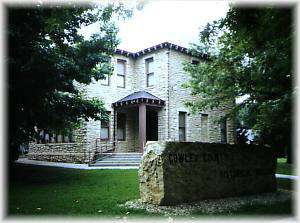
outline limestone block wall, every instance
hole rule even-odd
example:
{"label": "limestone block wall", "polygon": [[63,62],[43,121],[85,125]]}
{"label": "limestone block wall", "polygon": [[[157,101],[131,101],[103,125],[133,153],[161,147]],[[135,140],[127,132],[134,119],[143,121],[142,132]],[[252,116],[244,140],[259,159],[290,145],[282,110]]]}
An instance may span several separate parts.
{"label": "limestone block wall", "polygon": [[54,143],[38,144],[34,142],[30,143],[29,146],[28,159],[34,160],[47,161],[56,162],[79,163],[89,163],[89,154],[86,148],[87,148],[86,128],[83,126],[82,128],[74,131],[75,143]]}
{"label": "limestone block wall", "polygon": [[[137,90],[139,91],[143,90],[148,92],[158,97],[166,102],[166,106],[158,110],[158,140],[166,140],[167,136],[168,122],[167,124],[168,108],[167,106],[168,102],[168,85],[169,63],[168,65],[169,49],[161,49],[154,52],[146,54],[136,59],[135,65],[135,69],[138,86],[137,84]],[[147,81],[146,68],[145,61],[149,58],[153,58],[154,86],[147,86]]]}
{"label": "limestone block wall", "polygon": [[161,141],[166,140],[167,136],[167,111],[166,107],[161,108],[157,113],[158,117],[158,140]]}
{"label": "limestone block wall", "polygon": [[[115,70],[110,79],[110,86],[102,85],[101,81],[95,82],[86,87],[85,91],[88,97],[98,97],[104,101],[106,109],[111,111],[110,130],[110,140],[113,141],[113,110],[110,104],[136,91],[144,90],[164,100],[167,105],[158,111],[158,140],[166,140],[179,141],[179,112],[186,112],[186,141],[218,142],[221,140],[220,125],[217,121],[220,117],[224,115],[224,108],[216,110],[208,111],[192,114],[184,103],[192,98],[189,90],[182,87],[182,84],[187,81],[189,77],[183,70],[183,61],[191,61],[192,57],[174,50],[165,49],[161,49],[146,54],[134,59],[121,55],[117,55],[111,60],[115,66],[118,58],[126,61],[126,83],[125,88],[120,88],[116,86],[116,82],[117,75]],[[138,112],[126,111],[126,140],[118,142],[117,147],[117,152],[123,152],[138,151]],[[100,136],[101,122],[91,121],[87,123],[87,141],[92,141]],[[155,85],[147,87],[146,81],[147,77],[145,63],[146,59],[153,57],[153,65]],[[227,141],[232,144],[235,139],[234,124],[233,120],[227,120]],[[204,128],[201,122],[201,114],[207,114],[207,127]],[[93,149],[93,143],[87,143],[89,151]],[[207,129],[207,134],[204,133]]]}
{"label": "limestone block wall", "polygon": [[86,154],[83,148],[83,144],[71,143],[57,143],[41,144],[31,143],[30,146],[28,157],[29,159],[34,160],[48,161],[55,162],[81,163],[86,163],[87,158],[88,154]]}
{"label": "limestone block wall", "polygon": [[[95,81],[88,85],[77,85],[82,90],[87,98],[97,97],[103,101],[106,109],[110,111],[111,117],[109,123],[109,141],[100,141],[100,147],[112,147],[114,122],[112,103],[136,91],[144,90],[160,98],[165,101],[165,106],[157,111],[158,117],[158,140],[163,141],[179,141],[179,112],[186,112],[186,141],[220,142],[221,138],[220,123],[216,121],[224,115],[227,108],[225,107],[209,111],[203,111],[193,114],[185,105],[186,100],[197,99],[190,96],[190,90],[182,87],[182,84],[188,81],[189,76],[183,71],[183,61],[191,61],[192,57],[172,49],[163,48],[141,55],[135,59],[122,55],[116,54],[112,60],[115,70],[110,77],[110,86],[104,85],[104,81]],[[96,154],[96,138],[100,139],[101,125],[101,121],[88,120],[80,130],[75,130],[81,134],[77,134],[76,143],[67,145],[63,144],[39,144],[31,145],[32,149],[29,155],[32,159],[44,159],[71,162],[86,162]],[[138,143],[138,109],[134,110],[125,110],[126,118],[126,140],[117,142],[117,152],[139,152]],[[116,70],[117,58],[126,61],[125,88],[117,87],[117,74]],[[147,79],[145,63],[146,59],[153,57],[154,85],[147,87],[146,83]],[[233,119],[227,119],[227,142],[232,144],[235,140],[235,124]],[[69,158],[65,157],[65,151],[69,154]],[[50,158],[50,153],[55,158]],[[207,120],[207,125],[204,124]]]}
{"label": "limestone block wall", "polygon": [[[221,108],[213,110],[209,110],[193,114],[189,110],[185,105],[185,102],[189,100],[195,100],[198,98],[190,96],[190,90],[182,87],[182,83],[183,84],[188,81],[189,77],[183,70],[183,61],[191,61],[192,57],[182,53],[170,49],[169,58],[170,75],[169,84],[169,89],[170,93],[169,102],[169,130],[168,134],[170,140],[175,141],[179,141],[179,133],[178,135],[179,127],[179,112],[187,112],[186,121],[186,141],[197,141],[216,142],[220,142],[221,138],[221,134],[220,125],[217,121],[219,118],[225,115],[225,108]],[[227,120],[227,143],[234,143],[235,136],[234,125],[234,120]],[[201,137],[201,131],[205,130],[201,128],[201,114],[208,114],[208,126],[207,124],[208,131],[207,138]]]}
{"label": "limestone block wall", "polygon": [[[110,133],[109,140],[113,142],[113,109],[111,106],[111,104],[133,92],[137,84],[136,81],[136,76],[134,68],[134,60],[128,57],[120,55],[116,55],[112,60],[113,66],[114,64],[115,69],[113,73],[110,77],[110,86],[104,85],[102,80],[96,81],[89,85],[85,87],[86,94],[88,98],[96,97],[100,99],[104,102],[106,109],[111,112],[110,125]],[[96,122],[92,120],[86,123],[87,127],[87,136],[89,141],[95,141],[96,138],[100,138],[101,123],[100,121]],[[126,66],[125,71],[125,88],[117,87],[117,73],[116,69],[117,59],[120,59],[126,61],[125,66]],[[128,142],[119,141],[117,147],[120,152],[126,152],[128,147]],[[131,136],[130,132],[128,132],[128,128],[126,128],[126,136]],[[89,145],[89,149],[93,150],[93,143]]]}
{"label": "limestone block wall", "polygon": [[[161,49],[156,51],[142,56],[136,59],[135,65],[135,69],[138,86],[137,85],[137,90],[139,91],[143,90],[155,95],[161,99],[167,101],[168,81],[167,77],[168,71],[168,50],[166,49]],[[154,81],[154,85],[152,86],[147,87],[147,85],[146,80],[147,82],[146,68],[145,63],[146,59],[153,57],[153,63]]]}
{"label": "limestone block wall", "polygon": [[[139,152],[138,137],[139,134],[138,129],[139,125],[138,118],[138,110],[136,109],[126,113],[126,135],[127,147],[125,152]],[[122,146],[119,147],[122,148]]]}

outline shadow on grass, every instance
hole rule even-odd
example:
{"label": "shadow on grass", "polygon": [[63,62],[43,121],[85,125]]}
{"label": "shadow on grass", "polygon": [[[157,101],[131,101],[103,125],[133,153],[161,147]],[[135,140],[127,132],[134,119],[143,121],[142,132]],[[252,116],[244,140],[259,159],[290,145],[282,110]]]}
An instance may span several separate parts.
{"label": "shadow on grass", "polygon": [[110,215],[125,214],[127,210],[122,210],[116,205],[139,197],[138,187],[137,170],[82,170],[36,166],[16,165],[10,168],[8,190],[8,215],[62,215],[66,216],[71,215]]}
{"label": "shadow on grass", "polygon": [[[17,164],[10,169],[9,176],[7,211],[8,216],[59,216],[63,217],[72,216],[125,218],[129,219],[139,217],[163,217],[163,215],[154,213],[152,215],[144,210],[131,210],[119,207],[119,204],[123,204],[127,201],[139,198],[138,179],[137,170],[82,170],[39,166],[25,165]],[[231,213],[224,213],[219,216],[240,216],[249,215],[253,216],[274,215],[292,215],[292,201],[287,201],[270,205],[241,206],[239,209]],[[292,181],[287,179],[278,179],[278,188],[289,190],[293,189]],[[202,213],[195,213],[191,216],[206,216]]]}

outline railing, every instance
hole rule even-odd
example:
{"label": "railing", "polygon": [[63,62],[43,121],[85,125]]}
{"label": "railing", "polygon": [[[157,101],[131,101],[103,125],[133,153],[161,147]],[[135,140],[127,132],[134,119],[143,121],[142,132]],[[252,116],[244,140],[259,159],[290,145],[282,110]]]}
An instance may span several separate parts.
{"label": "railing", "polygon": [[89,164],[92,164],[106,157],[110,156],[114,153],[118,152],[121,153],[140,152],[138,148],[138,144],[136,139],[132,140],[121,141],[105,140],[101,140],[100,138],[96,138],[95,141],[94,145],[89,149],[89,155],[88,153],[89,159],[88,158]]}
{"label": "railing", "polygon": [[115,150],[117,143],[118,142],[113,143],[115,142],[111,140],[101,140],[100,138],[96,138],[95,142],[95,146],[92,151],[90,148],[89,153],[89,164],[95,163],[98,160],[100,160],[106,157],[111,155]]}

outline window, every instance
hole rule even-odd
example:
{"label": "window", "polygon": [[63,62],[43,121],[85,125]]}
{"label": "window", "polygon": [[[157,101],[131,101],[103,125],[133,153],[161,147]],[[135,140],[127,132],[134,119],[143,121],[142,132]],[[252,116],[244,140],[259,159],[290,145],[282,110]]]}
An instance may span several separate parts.
{"label": "window", "polygon": [[179,112],[179,141],[186,141],[186,112]]}
{"label": "window", "polygon": [[[100,137],[101,140],[109,140],[109,120],[107,121],[101,121],[101,124]],[[109,117],[110,116],[110,112],[108,112]]]}
{"label": "window", "polygon": [[118,59],[117,62],[117,87],[125,88],[126,67],[126,62],[127,61]]}
{"label": "window", "polygon": [[125,138],[126,121],[126,117],[124,113],[118,113],[117,116],[117,140],[121,141],[125,141],[126,136]]}
{"label": "window", "polygon": [[201,114],[201,141],[206,142],[210,141],[208,139],[208,114]]}
{"label": "window", "polygon": [[225,117],[223,117],[222,116],[220,125],[221,139],[221,143],[227,143],[227,121]]}
{"label": "window", "polygon": [[145,60],[146,69],[147,83],[147,87],[152,86],[153,86],[155,81],[154,76],[153,62],[153,58],[149,58]]}
{"label": "window", "polygon": [[109,86],[110,84],[110,75],[105,75],[105,79],[102,79],[101,82],[102,85]]}
{"label": "window", "polygon": [[[104,77],[104,79],[101,79],[101,85],[109,86],[110,84],[110,80],[111,76],[110,78],[111,75],[109,74],[105,74]],[[111,64],[111,58],[109,58],[107,62]],[[101,66],[99,63],[98,66],[99,70],[101,67]]]}
{"label": "window", "polygon": [[191,64],[196,65],[200,64],[199,63],[199,61],[197,60],[193,60],[192,59]]}

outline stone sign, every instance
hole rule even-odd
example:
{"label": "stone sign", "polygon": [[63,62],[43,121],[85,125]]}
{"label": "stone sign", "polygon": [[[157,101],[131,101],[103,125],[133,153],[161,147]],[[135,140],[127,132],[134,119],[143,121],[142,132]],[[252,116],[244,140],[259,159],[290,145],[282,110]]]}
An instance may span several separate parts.
{"label": "stone sign", "polygon": [[143,202],[161,205],[171,205],[188,202],[196,201],[204,199],[229,197],[276,191],[277,187],[275,173],[276,167],[274,158],[269,148],[250,145],[235,145],[211,143],[185,142],[147,142],[146,147],[139,170],[139,179],[141,200]]}

